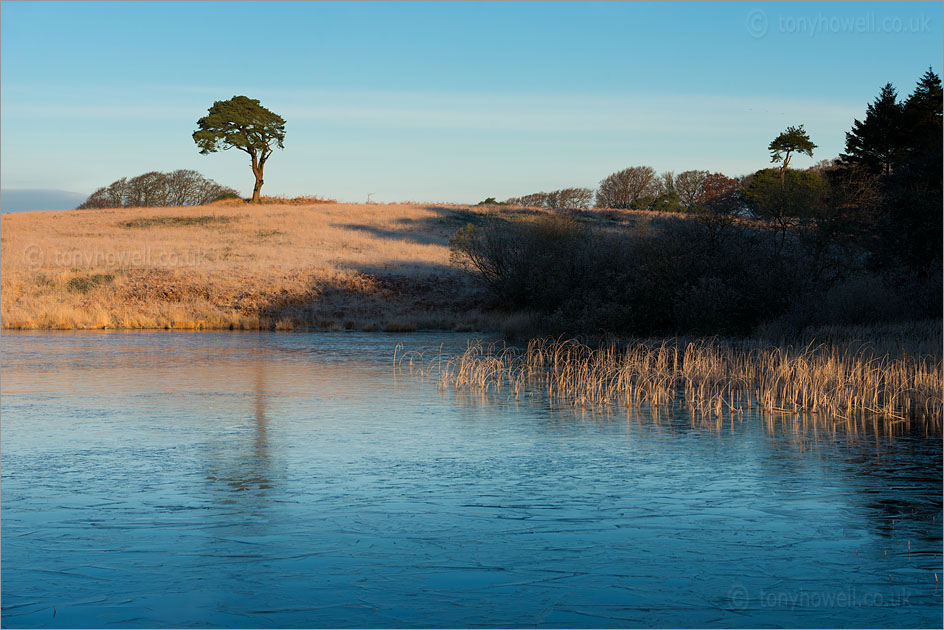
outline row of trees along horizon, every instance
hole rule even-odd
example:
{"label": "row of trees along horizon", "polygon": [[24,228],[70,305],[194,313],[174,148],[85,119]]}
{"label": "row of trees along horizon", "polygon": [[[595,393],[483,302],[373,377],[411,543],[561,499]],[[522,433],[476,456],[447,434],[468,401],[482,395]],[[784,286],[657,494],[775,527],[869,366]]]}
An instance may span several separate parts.
{"label": "row of trees along horizon", "polygon": [[[652,167],[632,167],[606,177],[597,191],[570,189],[510,199],[507,203],[533,205],[564,211],[549,215],[557,220],[511,221],[497,219],[464,228],[452,241],[456,260],[470,268],[487,286],[496,304],[537,312],[543,329],[558,332],[603,331],[639,334],[746,332],[774,321],[789,330],[808,325],[910,320],[941,316],[942,196],[942,92],[940,77],[928,69],[904,102],[888,83],[846,135],[845,150],[836,160],[821,161],[805,171],[790,168],[791,157],[801,153],[812,157],[817,146],[801,126],[790,127],[767,145],[776,166],[739,179],[705,171],[656,174]],[[583,217],[593,198],[599,206],[675,211],[653,214],[648,230],[593,231]],[[692,214],[685,220],[672,218],[678,211]]]}

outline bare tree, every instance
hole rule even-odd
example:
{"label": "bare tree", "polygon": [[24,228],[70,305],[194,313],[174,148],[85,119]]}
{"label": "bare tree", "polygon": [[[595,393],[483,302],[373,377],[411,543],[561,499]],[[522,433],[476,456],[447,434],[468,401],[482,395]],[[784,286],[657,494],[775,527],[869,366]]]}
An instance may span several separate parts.
{"label": "bare tree", "polygon": [[111,208],[122,207],[124,201],[127,184],[126,178],[122,178],[109,185],[98,189],[89,196],[86,201],[77,208],[79,209],[102,208]]}
{"label": "bare tree", "polygon": [[186,199],[187,203],[184,205],[204,205],[209,203],[224,195],[239,197],[234,189],[219,184],[212,180],[200,176],[195,184],[192,192],[192,196]]}
{"label": "bare tree", "polygon": [[547,204],[548,209],[553,210],[565,210],[586,209],[591,206],[593,199],[593,191],[586,188],[567,188],[549,193]]}
{"label": "bare tree", "polygon": [[120,207],[123,205],[127,192],[128,187],[126,178],[121,178],[108,186],[106,192],[109,203],[109,207]]}
{"label": "bare tree", "polygon": [[167,197],[168,205],[173,206],[191,205],[187,202],[195,196],[198,183],[198,178],[203,179],[196,171],[185,169],[180,169],[166,174],[168,192]]}
{"label": "bare tree", "polygon": [[126,200],[124,205],[130,207],[143,207],[166,206],[167,188],[166,177],[161,172],[151,171],[129,179],[127,183]]}
{"label": "bare tree", "polygon": [[101,187],[92,193],[77,209],[104,208],[119,207],[113,205],[108,195],[108,191],[107,187]]}
{"label": "bare tree", "polygon": [[539,192],[517,197],[509,198],[503,202],[504,204],[517,206],[532,207],[544,207],[546,206],[549,194],[545,192]]}
{"label": "bare tree", "polygon": [[675,189],[683,204],[690,210],[694,208],[698,203],[704,192],[704,183],[709,173],[708,171],[698,170],[689,170],[678,174],[674,180]]}
{"label": "bare tree", "polygon": [[503,204],[531,207],[538,207],[550,210],[569,210],[589,208],[593,200],[593,191],[586,188],[568,188],[549,192],[540,192],[507,199]]}
{"label": "bare tree", "polygon": [[657,196],[677,192],[675,186],[675,179],[674,172],[670,171],[666,171],[659,175],[659,182],[660,188]]}
{"label": "bare tree", "polygon": [[628,168],[610,175],[601,181],[597,194],[597,207],[630,208],[635,207],[637,203],[642,197],[649,196],[656,197],[659,193],[659,183],[653,168],[648,166],[637,166]]}
{"label": "bare tree", "polygon": [[835,159],[824,159],[820,160],[806,170],[814,172],[824,177],[827,172],[839,166],[839,160],[834,158]]}

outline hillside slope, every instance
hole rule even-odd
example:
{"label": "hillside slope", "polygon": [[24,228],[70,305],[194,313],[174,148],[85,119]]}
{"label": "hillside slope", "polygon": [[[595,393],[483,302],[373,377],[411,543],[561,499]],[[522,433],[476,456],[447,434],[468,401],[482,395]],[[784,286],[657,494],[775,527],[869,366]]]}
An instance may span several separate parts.
{"label": "hillside slope", "polygon": [[488,326],[476,306],[474,282],[449,263],[448,236],[481,214],[462,206],[353,204],[271,205],[217,204],[199,207],[115,209],[9,214],[2,216],[2,313],[3,328],[177,328],[413,330],[418,328],[469,329]]}

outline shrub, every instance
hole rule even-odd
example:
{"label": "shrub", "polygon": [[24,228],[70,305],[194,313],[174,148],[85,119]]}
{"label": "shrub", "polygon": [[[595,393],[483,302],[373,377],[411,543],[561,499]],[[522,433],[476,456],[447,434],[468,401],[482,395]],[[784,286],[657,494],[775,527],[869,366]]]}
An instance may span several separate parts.
{"label": "shrub", "polygon": [[653,168],[648,166],[639,166],[629,168],[613,173],[602,180],[597,193],[596,205],[600,207],[624,209],[638,207],[640,198],[647,196],[654,198],[662,192],[662,187]]}
{"label": "shrub", "polygon": [[216,202],[232,200],[242,200],[239,194],[235,191],[226,191],[216,196],[211,202]]}
{"label": "shrub", "polygon": [[652,231],[644,232],[613,228],[592,227],[565,216],[544,216],[535,220],[495,221],[462,229],[452,241],[454,259],[474,273],[490,293],[496,307],[509,311],[533,312],[540,332],[577,334],[603,331],[635,335],[705,333],[743,334],[760,324],[785,314],[808,294],[822,295],[838,278],[823,272],[823,252],[810,248],[801,238],[791,235],[783,244],[774,242],[767,230],[737,222],[729,216],[706,213],[694,219],[664,217],[652,220]]}
{"label": "shrub", "polygon": [[814,218],[822,215],[823,210],[828,191],[825,179],[815,172],[786,169],[782,183],[779,169],[764,169],[755,173],[750,184],[745,191],[745,197],[759,216],[778,220],[784,218]]}
{"label": "shrub", "polygon": [[111,283],[115,277],[111,274],[93,274],[88,276],[78,276],[70,279],[66,284],[67,290],[74,293],[85,293],[96,287]]}
{"label": "shrub", "polygon": [[509,308],[524,307],[546,310],[555,306],[563,298],[576,276],[582,273],[578,261],[580,253],[578,246],[583,242],[583,227],[571,217],[546,215],[530,220],[493,219],[480,227],[470,224],[458,232],[451,241],[455,260],[475,272],[499,304]]}
{"label": "shrub", "polygon": [[653,210],[663,212],[681,212],[686,209],[679,195],[675,191],[671,191],[665,193],[654,199],[650,207]]}

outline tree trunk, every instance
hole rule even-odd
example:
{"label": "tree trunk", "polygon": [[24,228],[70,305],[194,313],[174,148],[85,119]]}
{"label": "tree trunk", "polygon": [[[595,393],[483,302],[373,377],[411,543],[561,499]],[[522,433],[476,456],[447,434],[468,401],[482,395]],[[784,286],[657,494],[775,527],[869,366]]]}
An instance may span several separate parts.
{"label": "tree trunk", "polygon": [[263,170],[265,158],[267,156],[263,155],[261,162],[255,151],[250,152],[252,172],[254,173],[255,181],[251,203],[261,203],[261,197],[260,192],[264,182],[263,179]]}
{"label": "tree trunk", "polygon": [[261,203],[261,197],[260,192],[264,182],[262,175],[262,170],[260,169],[255,172],[255,182],[254,186],[252,199],[252,203]]}

